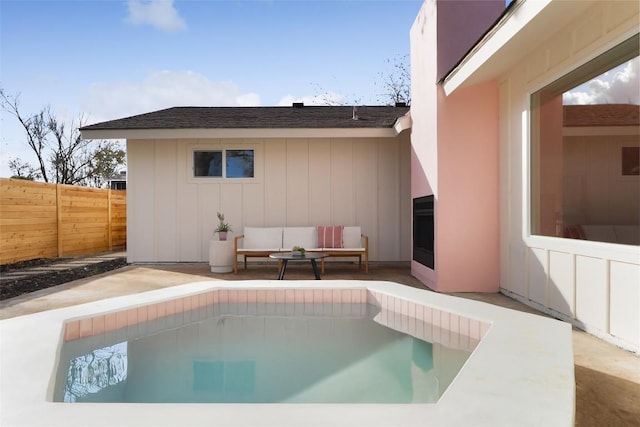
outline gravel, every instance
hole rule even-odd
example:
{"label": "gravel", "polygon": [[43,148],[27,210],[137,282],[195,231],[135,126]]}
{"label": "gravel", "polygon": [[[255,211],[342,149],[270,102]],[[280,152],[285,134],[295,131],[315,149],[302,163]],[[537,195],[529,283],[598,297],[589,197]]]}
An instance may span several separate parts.
{"label": "gravel", "polygon": [[114,270],[123,267],[127,265],[125,257],[121,257],[91,264],[76,267],[72,267],[59,271],[47,271],[40,274],[36,274],[18,278],[7,277],[6,273],[14,272],[35,267],[44,267],[62,263],[73,258],[37,259],[10,264],[0,265],[0,272],[2,276],[0,283],[0,300],[4,300],[69,282]]}

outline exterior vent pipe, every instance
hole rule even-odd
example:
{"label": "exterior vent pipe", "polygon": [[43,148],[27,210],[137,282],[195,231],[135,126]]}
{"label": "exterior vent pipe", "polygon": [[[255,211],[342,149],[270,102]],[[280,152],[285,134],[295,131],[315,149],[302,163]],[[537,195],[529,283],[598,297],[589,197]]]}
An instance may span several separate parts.
{"label": "exterior vent pipe", "polygon": [[352,112],[352,118],[353,120],[357,120],[359,119],[358,114],[358,107],[354,106]]}

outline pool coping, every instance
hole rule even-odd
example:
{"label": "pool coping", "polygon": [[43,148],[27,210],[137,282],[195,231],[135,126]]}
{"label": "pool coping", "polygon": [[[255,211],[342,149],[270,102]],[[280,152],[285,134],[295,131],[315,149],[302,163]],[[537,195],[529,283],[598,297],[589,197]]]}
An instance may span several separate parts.
{"label": "pool coping", "polygon": [[[213,422],[227,426],[343,426],[352,425],[385,426],[391,425],[416,426],[426,424],[444,426],[483,426],[510,425],[531,426],[546,425],[569,426],[575,423],[575,388],[571,325],[557,320],[495,306],[485,303],[422,290],[390,282],[316,281],[293,281],[258,280],[238,282],[205,281],[115,298],[0,321],[1,367],[0,425],[28,425],[101,426],[116,425],[191,426],[209,425]],[[491,325],[460,373],[436,404],[383,405],[361,404],[275,404],[265,405],[229,404],[68,404],[46,401],[52,394],[52,379],[56,361],[54,357],[64,335],[64,322],[93,315],[129,309],[218,289],[366,289],[379,295],[392,295],[407,302],[426,306],[456,315],[479,320]],[[41,355],[53,355],[46,361]]]}

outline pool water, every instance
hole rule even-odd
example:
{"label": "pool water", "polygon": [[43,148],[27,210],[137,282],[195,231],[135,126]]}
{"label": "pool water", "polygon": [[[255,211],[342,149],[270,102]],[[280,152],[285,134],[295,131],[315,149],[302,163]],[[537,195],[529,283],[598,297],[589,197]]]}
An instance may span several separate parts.
{"label": "pool water", "polygon": [[216,304],[208,318],[185,324],[164,320],[165,327],[158,331],[157,325],[141,324],[135,326],[140,331],[149,331],[134,338],[122,340],[123,334],[115,332],[66,342],[61,347],[54,400],[59,402],[216,403],[434,403],[441,396],[469,356],[470,351],[427,342],[380,324],[380,307],[364,304],[273,304],[256,313],[249,313],[237,304]]}

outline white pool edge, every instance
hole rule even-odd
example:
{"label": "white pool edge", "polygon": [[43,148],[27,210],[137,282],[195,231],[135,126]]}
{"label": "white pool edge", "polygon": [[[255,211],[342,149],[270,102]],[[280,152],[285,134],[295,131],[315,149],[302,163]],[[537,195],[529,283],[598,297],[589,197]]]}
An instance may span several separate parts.
{"label": "white pool edge", "polygon": [[[317,281],[252,281],[234,282],[206,281],[84,304],[0,321],[0,426],[40,425],[55,426],[201,426],[214,424],[228,426],[419,426],[426,425],[449,426],[540,426],[573,426],[575,416],[575,388],[571,325],[553,319],[503,308],[480,302],[426,291],[390,282]],[[48,402],[57,351],[62,335],[63,323],[69,319],[139,306],[216,289],[289,288],[348,289],[361,288],[388,294],[455,314],[488,322],[493,324],[459,374],[437,404],[388,405],[314,404],[278,404],[274,405],[222,404],[69,404]]]}

